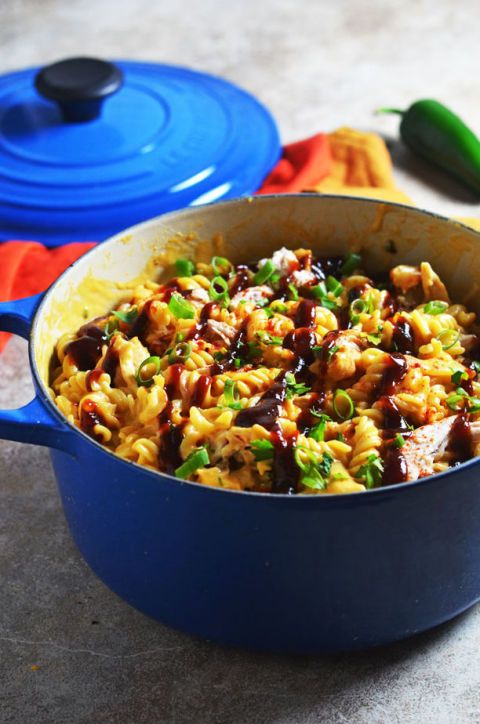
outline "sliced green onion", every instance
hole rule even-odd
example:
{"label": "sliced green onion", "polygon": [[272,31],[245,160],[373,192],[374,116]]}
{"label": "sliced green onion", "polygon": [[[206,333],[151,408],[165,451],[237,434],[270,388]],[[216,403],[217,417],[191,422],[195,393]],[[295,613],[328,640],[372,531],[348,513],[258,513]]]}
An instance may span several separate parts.
{"label": "sliced green onion", "polygon": [[457,370],[451,374],[451,382],[457,386],[460,385],[462,380],[466,380],[470,377],[466,371],[459,370]]}
{"label": "sliced green onion", "polygon": [[444,312],[448,308],[448,304],[446,302],[438,301],[431,301],[424,305],[423,311],[427,314],[432,315],[438,315]]}
{"label": "sliced green onion", "polygon": [[256,336],[262,344],[267,345],[281,345],[284,340],[280,337],[272,335],[265,331],[261,330],[256,333]]}
{"label": "sliced green onion", "polygon": [[480,411],[480,399],[476,397],[468,395],[468,394],[463,388],[460,387],[456,389],[456,393],[451,395],[446,399],[446,403],[449,408],[455,411],[457,411],[463,407],[459,404],[466,400],[468,404],[468,412],[475,413]]}
{"label": "sliced green onion", "polygon": [[134,308],[127,311],[113,311],[113,315],[118,319],[126,324],[131,325],[135,321],[138,316],[138,311]]}
{"label": "sliced green onion", "polygon": [[178,467],[175,471],[175,477],[186,479],[187,478],[198,469],[206,466],[210,462],[207,448],[203,447],[197,450],[190,455],[183,464]]}
{"label": "sliced green onion", "polygon": [[[294,449],[294,458],[297,465],[301,470],[305,473],[309,471],[311,467],[317,465],[319,461],[317,457],[309,448],[305,446],[297,445]],[[308,460],[307,464],[299,457],[301,452]]]}
{"label": "sliced green onion", "polygon": [[327,290],[324,282],[320,282],[317,286],[312,287],[311,286],[309,290],[314,299],[318,300],[322,306],[332,311],[338,309],[337,303],[333,300],[329,299]]}
{"label": "sliced green onion", "polygon": [[224,393],[225,401],[227,406],[232,409],[237,410],[241,409],[240,398],[236,383],[232,379],[226,378],[224,388]]}
{"label": "sliced green onion", "polygon": [[185,363],[190,356],[192,351],[192,347],[190,343],[186,342],[181,342],[176,344],[174,348],[170,350],[168,356],[168,360],[169,364],[180,363]]}
{"label": "sliced green onion", "polygon": [[460,337],[460,332],[456,330],[452,329],[444,329],[436,335],[436,339],[438,339],[442,344],[442,350],[448,350],[455,346],[455,344],[459,341]]}
{"label": "sliced green onion", "polygon": [[[333,408],[337,416],[342,420],[347,420],[352,418],[355,412],[354,404],[351,397],[345,390],[341,389],[336,389],[333,396]],[[337,400],[343,400],[346,408],[343,414],[339,409]]]}
{"label": "sliced green onion", "polygon": [[280,300],[274,300],[270,305],[270,309],[275,313],[286,314],[284,313],[288,312],[288,307],[284,303],[279,301]]}
{"label": "sliced green onion", "polygon": [[469,397],[469,403],[468,412],[473,413],[479,412],[480,410],[480,399],[475,397]]}
{"label": "sliced green onion", "polygon": [[345,436],[342,432],[339,432],[336,439],[341,442],[345,443],[347,442]]}
{"label": "sliced green onion", "polygon": [[320,473],[326,477],[330,476],[330,473],[333,461],[333,457],[329,453],[325,452],[322,457],[321,463],[320,461],[319,466]]}
{"label": "sliced green onion", "polygon": [[362,299],[355,299],[350,306],[350,314],[351,316],[355,315],[359,315],[365,313],[369,311],[369,306],[367,301]]}
{"label": "sliced green onion", "polygon": [[257,462],[269,460],[273,459],[274,445],[268,440],[263,439],[259,440],[255,440],[251,442],[250,446],[255,459]]}
{"label": "sliced green onion", "polygon": [[369,342],[374,345],[376,345],[380,344],[382,338],[382,334],[383,328],[379,327],[377,334],[367,334],[366,337]]}
{"label": "sliced green onion", "polygon": [[402,448],[405,444],[405,438],[399,433],[397,433],[393,441],[393,444],[398,448]]}
{"label": "sliced green onion", "polygon": [[219,256],[214,256],[211,261],[212,267],[216,275],[229,275],[234,269],[233,265],[227,258]]}
{"label": "sliced green onion", "polygon": [[297,301],[299,300],[299,296],[297,288],[291,283],[289,283],[288,286],[289,293],[289,297],[291,301]]}
{"label": "sliced green onion", "polygon": [[[137,371],[136,376],[136,381],[138,386],[141,387],[141,386],[148,387],[152,386],[154,382],[153,377],[160,373],[160,357],[156,356],[148,356],[140,365]],[[150,365],[154,365],[154,371],[146,378],[142,376],[142,371],[145,367]]]}
{"label": "sliced green onion", "polygon": [[327,361],[330,362],[333,357],[338,350],[339,349],[339,345],[334,345],[332,348],[327,351]]}
{"label": "sliced green onion", "polygon": [[276,273],[274,273],[269,279],[269,286],[270,286],[274,289],[276,289],[280,280],[280,274]]}
{"label": "sliced green onion", "polygon": [[188,277],[192,276],[195,270],[195,264],[191,261],[184,258],[175,260],[175,265],[176,273],[178,277]]}
{"label": "sliced green onion", "polygon": [[254,276],[254,285],[261,285],[271,277],[275,271],[275,267],[272,260],[268,259],[262,267],[258,269]]}
{"label": "sliced green onion", "polygon": [[[211,299],[226,306],[228,306],[230,299],[228,291],[228,285],[226,280],[221,276],[216,276],[210,281],[209,294]],[[217,287],[220,287],[221,291],[218,291]]]}
{"label": "sliced green onion", "polygon": [[458,403],[465,400],[467,398],[469,398],[468,393],[462,388],[457,388],[456,393],[451,395],[446,398],[446,403],[449,408],[456,411],[460,408]]}
{"label": "sliced green onion", "polygon": [[328,276],[326,280],[326,287],[329,292],[333,293],[335,297],[340,296],[344,290],[344,286],[336,279],[332,276]]}
{"label": "sliced green onion", "polygon": [[340,273],[344,276],[348,276],[360,266],[361,260],[361,256],[356,253],[350,253],[346,258],[343,264],[340,269]]}
{"label": "sliced green onion", "polygon": [[449,408],[455,411],[456,411],[460,408],[458,404],[460,401],[464,399],[464,397],[460,395],[456,394],[453,394],[446,398],[446,403]]}
{"label": "sliced green onion", "polygon": [[173,293],[168,304],[168,308],[176,318],[181,319],[195,319],[195,311],[192,305],[189,304],[180,294]]}

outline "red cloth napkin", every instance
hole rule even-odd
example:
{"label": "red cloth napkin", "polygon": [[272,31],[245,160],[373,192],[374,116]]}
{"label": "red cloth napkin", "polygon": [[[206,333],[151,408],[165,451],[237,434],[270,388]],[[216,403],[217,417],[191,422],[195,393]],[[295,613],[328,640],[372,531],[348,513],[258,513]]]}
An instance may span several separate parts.
{"label": "red cloth napkin", "polygon": [[[66,268],[93,246],[92,242],[67,244],[50,250],[38,242],[10,241],[0,244],[0,301],[8,301],[34,295],[48,288]],[[332,160],[327,134],[317,134],[310,138],[285,146],[282,156],[257,193],[277,193],[298,192],[312,187],[330,172]],[[8,341],[9,334],[0,332],[0,353]]]}

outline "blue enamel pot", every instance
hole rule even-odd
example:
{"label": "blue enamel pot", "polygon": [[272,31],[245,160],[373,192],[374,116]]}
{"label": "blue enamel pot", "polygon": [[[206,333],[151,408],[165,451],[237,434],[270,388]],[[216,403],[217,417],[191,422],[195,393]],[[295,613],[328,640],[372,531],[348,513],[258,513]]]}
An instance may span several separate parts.
{"label": "blue enamel pot", "polygon": [[382,270],[398,264],[430,260],[449,288],[453,299],[480,310],[480,235],[461,224],[404,206],[354,198],[300,195],[245,199],[169,214],[139,225],[95,248],[67,270],[45,295],[0,305],[0,328],[30,338],[30,359],[37,397],[18,411],[0,411],[0,437],[48,446],[70,531],[83,557],[106,585],[130,604],[163,623],[224,644],[274,651],[317,652],[345,650],[389,643],[434,626],[459,614],[480,599],[480,487],[478,458],[422,481],[341,496],[296,496],[256,494],[211,488],[171,478],[118,458],[70,424],[55,407],[48,390],[48,370],[55,340],[84,323],[85,298],[82,291],[88,278],[104,280],[88,298],[88,316],[104,313],[123,291],[113,282],[127,282],[140,273],[150,257],[167,248],[184,251],[185,245],[197,246],[201,255],[217,232],[224,234],[226,252],[235,262],[269,255],[278,245],[311,247],[323,254],[345,253],[352,244],[361,242],[367,268]]}

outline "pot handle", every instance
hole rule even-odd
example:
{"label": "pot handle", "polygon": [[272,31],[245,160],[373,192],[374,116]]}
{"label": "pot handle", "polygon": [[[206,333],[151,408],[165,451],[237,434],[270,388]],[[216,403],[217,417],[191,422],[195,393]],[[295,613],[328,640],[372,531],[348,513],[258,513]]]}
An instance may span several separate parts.
{"label": "pot handle", "polygon": [[[61,424],[48,409],[42,397],[37,393],[33,400],[21,408],[10,410],[0,410],[0,439],[24,442],[56,448],[71,453],[71,434],[66,427]],[[35,312],[44,294],[39,294],[34,296],[16,301],[0,303],[0,330],[17,334],[28,339]]]}

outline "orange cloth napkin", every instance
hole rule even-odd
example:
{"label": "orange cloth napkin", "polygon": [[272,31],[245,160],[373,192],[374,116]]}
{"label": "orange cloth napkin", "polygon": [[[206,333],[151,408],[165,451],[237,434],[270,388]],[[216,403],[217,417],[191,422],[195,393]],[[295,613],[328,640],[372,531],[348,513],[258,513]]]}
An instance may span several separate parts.
{"label": "orange cloth napkin", "polygon": [[287,193],[301,192],[313,186],[330,173],[332,169],[332,158],[328,136],[322,133],[301,141],[285,146],[282,157],[272,171],[266,178],[257,193],[262,194]]}
{"label": "orange cloth napkin", "polygon": [[[66,268],[93,246],[93,242],[74,243],[53,249],[48,249],[43,245],[37,242],[10,241],[0,244],[0,301],[7,301],[30,296],[38,293],[49,287]],[[9,337],[8,333],[0,332],[0,353],[4,347]]]}

